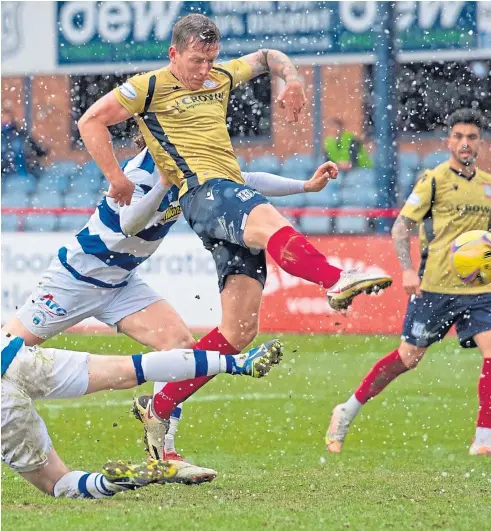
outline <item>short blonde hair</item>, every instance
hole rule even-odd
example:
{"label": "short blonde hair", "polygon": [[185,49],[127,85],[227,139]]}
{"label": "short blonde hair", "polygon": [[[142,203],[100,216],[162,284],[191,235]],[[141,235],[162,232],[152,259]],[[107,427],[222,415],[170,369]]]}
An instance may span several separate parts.
{"label": "short blonde hair", "polygon": [[171,45],[175,46],[177,50],[181,53],[188,47],[190,40],[201,42],[205,46],[212,46],[220,43],[221,35],[218,27],[211,19],[201,14],[195,13],[181,18],[175,25],[172,32]]}

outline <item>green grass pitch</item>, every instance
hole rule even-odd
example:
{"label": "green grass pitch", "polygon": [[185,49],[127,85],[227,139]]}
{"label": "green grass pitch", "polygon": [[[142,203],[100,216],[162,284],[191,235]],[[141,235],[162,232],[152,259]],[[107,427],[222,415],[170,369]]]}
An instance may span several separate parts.
{"label": "green grass pitch", "polygon": [[[4,530],[152,530],[243,530],[268,529],[343,530],[428,529],[462,530],[491,528],[491,459],[467,455],[473,434],[477,407],[476,387],[482,361],[478,350],[460,350],[454,338],[432,348],[417,370],[404,375],[363,409],[351,431],[341,455],[330,455],[324,451],[324,436],[332,407],[347,398],[376,359],[397,347],[398,339],[358,336],[284,336],[285,357],[282,365],[261,381],[220,375],[186,404],[178,436],[179,450],[194,462],[217,469],[220,475],[213,483],[199,486],[168,485],[151,487],[105,500],[55,500],[42,494],[2,466],[2,522]],[[128,412],[134,391],[101,393],[75,401],[55,401],[39,403],[39,412],[47,422],[55,447],[71,468],[96,472],[106,460],[114,458],[144,459],[141,426]],[[48,345],[102,353],[138,353],[138,345],[120,336],[59,336]],[[150,383],[138,392],[151,390]]]}

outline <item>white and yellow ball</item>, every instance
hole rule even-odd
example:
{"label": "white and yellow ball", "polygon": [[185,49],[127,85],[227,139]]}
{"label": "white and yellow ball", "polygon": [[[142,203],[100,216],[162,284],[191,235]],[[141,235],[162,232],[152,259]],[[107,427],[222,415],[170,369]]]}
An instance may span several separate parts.
{"label": "white and yellow ball", "polygon": [[491,283],[491,232],[480,230],[472,230],[461,235],[453,241],[451,248],[451,255],[450,259],[452,268],[458,277],[467,285],[486,285]]}

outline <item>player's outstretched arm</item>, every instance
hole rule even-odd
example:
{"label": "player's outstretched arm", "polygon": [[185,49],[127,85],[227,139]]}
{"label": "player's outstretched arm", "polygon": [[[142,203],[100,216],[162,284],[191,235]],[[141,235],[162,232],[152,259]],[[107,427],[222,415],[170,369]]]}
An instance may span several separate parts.
{"label": "player's outstretched arm", "polygon": [[278,175],[262,172],[243,172],[242,174],[247,185],[264,195],[269,197],[293,195],[295,194],[321,191],[331,179],[336,179],[338,173],[337,166],[331,162],[326,162],[318,168],[310,180],[306,181],[282,177]]}
{"label": "player's outstretched arm", "polygon": [[282,108],[286,109],[288,122],[297,122],[299,114],[305,105],[306,99],[302,81],[294,65],[287,55],[277,50],[272,50],[262,49],[241,58],[250,65],[252,72],[252,77],[267,73],[278,76],[285,81],[285,86],[278,96],[277,100]]}
{"label": "player's outstretched arm", "polygon": [[416,225],[415,222],[403,215],[399,215],[396,219],[391,232],[398,259],[403,273],[403,286],[406,292],[410,295],[421,296],[420,279],[413,265],[410,252],[410,236],[413,229]]}
{"label": "player's outstretched arm", "polygon": [[[137,234],[141,231],[151,222],[156,223],[162,214],[158,211],[161,203],[169,189],[169,186],[159,181],[152,187],[148,193],[144,194],[140,186],[136,186],[132,199],[131,204],[120,209],[120,225],[123,232],[126,236],[132,236]],[[132,177],[132,173],[137,173],[139,170],[135,170],[127,176]]]}
{"label": "player's outstretched arm", "polygon": [[121,206],[130,204],[134,189],[134,185],[124,174],[120,167],[113,150],[110,133],[107,127],[128,120],[132,115],[118,101],[112,92],[102,97],[87,110],[78,122],[78,127],[83,141],[90,154],[111,185],[107,195],[112,198]]}

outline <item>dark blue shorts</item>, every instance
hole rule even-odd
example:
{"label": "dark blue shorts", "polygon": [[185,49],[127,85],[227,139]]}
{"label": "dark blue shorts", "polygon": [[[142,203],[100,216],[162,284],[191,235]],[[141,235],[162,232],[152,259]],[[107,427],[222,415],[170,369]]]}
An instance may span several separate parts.
{"label": "dark blue shorts", "polygon": [[403,328],[402,339],[408,343],[420,347],[428,347],[432,344],[443,339],[454,323],[461,346],[465,348],[476,348],[473,336],[491,329],[491,293],[468,295],[452,295],[423,292],[421,297],[411,299],[408,306]]}
{"label": "dark blue shorts", "polygon": [[230,275],[244,275],[256,279],[264,286],[266,279],[266,259],[264,250],[249,249],[244,243],[243,236],[247,217],[254,207],[261,204],[268,204],[269,200],[248,186],[224,179],[213,179],[201,185],[190,189],[180,200],[184,217],[190,226],[201,239],[204,245],[212,254],[216,264],[220,291],[224,289],[226,278]]}

